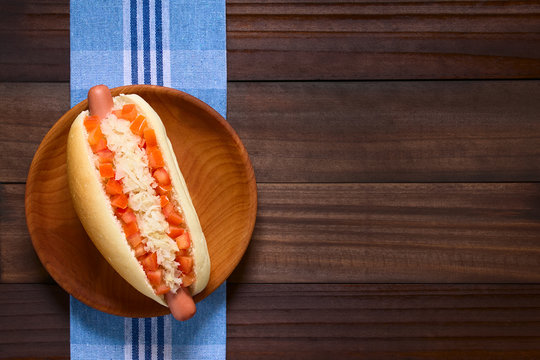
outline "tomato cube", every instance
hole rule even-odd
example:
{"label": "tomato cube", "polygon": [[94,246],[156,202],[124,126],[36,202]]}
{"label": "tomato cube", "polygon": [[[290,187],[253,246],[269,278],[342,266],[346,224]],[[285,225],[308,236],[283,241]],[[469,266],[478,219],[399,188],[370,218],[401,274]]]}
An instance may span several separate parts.
{"label": "tomato cube", "polygon": [[130,124],[130,129],[133,133],[134,134],[138,135],[142,135],[144,130],[145,129],[147,125],[144,116],[140,115]]}
{"label": "tomato cube", "polygon": [[139,233],[139,229],[137,223],[135,222],[130,222],[132,223],[123,224],[123,228],[126,235],[126,237],[130,237],[131,235]]}
{"label": "tomato cube", "polygon": [[171,183],[169,175],[167,171],[163,168],[159,168],[154,171],[153,176],[156,180],[158,184],[164,187],[170,184]]}
{"label": "tomato cube", "polygon": [[161,151],[158,148],[154,147],[148,147],[147,149],[147,153],[149,162],[149,166],[152,168],[157,168],[165,166],[164,161]]}
{"label": "tomato cube", "polygon": [[154,130],[149,128],[146,128],[143,133],[144,137],[145,140],[148,147],[156,147],[157,145],[157,140],[156,135]]}
{"label": "tomato cube", "polygon": [[161,195],[160,198],[160,204],[162,208],[166,206],[169,202],[169,200],[167,196],[165,195]]}
{"label": "tomato cube", "polygon": [[156,286],[156,287],[160,285],[162,281],[162,271],[160,270],[157,270],[153,271],[147,271],[146,274],[148,279],[151,284],[151,285]]}
{"label": "tomato cube", "polygon": [[181,227],[172,225],[169,225],[169,231],[168,236],[174,239],[183,234],[185,230]]}
{"label": "tomato cube", "polygon": [[143,268],[147,271],[156,271],[158,268],[157,255],[158,254],[154,252],[144,257],[141,261]]}
{"label": "tomato cube", "polygon": [[183,249],[187,249],[189,248],[191,244],[191,240],[188,232],[184,232],[183,234],[179,236],[175,239],[177,244],[178,248],[182,250]]}
{"label": "tomato cube", "polygon": [[103,164],[99,164],[99,168],[100,176],[102,177],[109,178],[114,177],[115,173],[114,172],[113,165],[110,163],[101,163]]}
{"label": "tomato cube", "polygon": [[179,258],[180,268],[183,274],[188,274],[192,271],[193,265],[193,259],[189,256],[182,256]]}
{"label": "tomato cube", "polygon": [[[113,163],[114,157],[114,153],[110,150],[106,148],[97,152],[96,153],[96,154],[98,157],[100,163]],[[105,141],[105,139],[102,140]]]}
{"label": "tomato cube", "polygon": [[104,138],[104,136],[99,126],[97,126],[92,130],[90,131],[88,137],[88,141],[90,145],[96,145],[99,141],[100,139]]}
{"label": "tomato cube", "polygon": [[100,122],[98,117],[96,116],[87,116],[83,122],[87,132],[91,132],[93,130],[97,127],[98,127]]}
{"label": "tomato cube", "polygon": [[190,273],[188,274],[184,274],[182,277],[182,287],[187,287],[191,285],[192,285],[195,280],[195,275],[194,273]]}
{"label": "tomato cube", "polygon": [[134,104],[127,104],[123,106],[122,111],[122,118],[127,120],[131,121],[135,120],[137,116],[137,112],[136,108]]}
{"label": "tomato cube", "polygon": [[128,203],[128,199],[126,195],[124,194],[119,194],[111,197],[111,204],[115,207],[124,209],[127,207]]}
{"label": "tomato cube", "polygon": [[140,233],[137,232],[127,237],[127,240],[129,244],[130,244],[132,248],[136,249],[138,245],[142,243],[142,238],[140,234]]}
{"label": "tomato cube", "polygon": [[91,145],[90,146],[93,152],[94,153],[98,153],[107,149],[107,142],[105,138],[103,136],[102,138],[98,140],[97,144]]}
{"label": "tomato cube", "polygon": [[122,184],[118,181],[111,177],[110,177],[107,182],[106,186],[105,187],[106,193],[110,195],[115,195],[122,194],[123,192]]}
{"label": "tomato cube", "polygon": [[164,284],[160,284],[155,290],[156,295],[162,295],[167,293],[170,292],[170,287],[169,287]]}
{"label": "tomato cube", "polygon": [[141,243],[134,248],[136,258],[140,258],[142,256],[146,254],[146,250],[144,249],[144,245]]}

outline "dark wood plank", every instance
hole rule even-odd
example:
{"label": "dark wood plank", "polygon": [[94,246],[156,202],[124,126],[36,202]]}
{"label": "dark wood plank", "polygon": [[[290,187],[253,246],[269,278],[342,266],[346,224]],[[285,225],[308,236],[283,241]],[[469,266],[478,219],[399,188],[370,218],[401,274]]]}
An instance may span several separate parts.
{"label": "dark wood plank", "polygon": [[[534,78],[540,77],[540,1],[448,1],[428,2],[386,1],[382,3],[359,1],[335,1],[313,2],[228,0],[227,8],[228,79],[235,80],[399,79]],[[69,0],[40,2],[12,0],[0,3],[0,40],[3,50],[0,54],[0,81],[69,81]]]}
{"label": "dark wood plank", "polygon": [[0,283],[47,282],[52,282],[51,278],[41,264],[38,257],[35,252],[26,225],[24,203],[24,196],[25,186],[20,184],[8,185],[0,184],[0,210],[1,214],[0,221]]}
{"label": "dark wood plank", "polygon": [[234,280],[240,282],[330,282],[425,283],[516,282],[538,282],[540,263],[540,183],[492,184],[260,184],[258,216],[252,242],[238,270],[233,275]]}
{"label": "dark wood plank", "polygon": [[376,359],[397,358],[418,359],[477,358],[534,358],[540,356],[540,288],[536,285],[496,285],[492,286],[476,285],[339,285],[335,284],[261,285],[231,284],[228,290],[227,353],[233,359],[296,359],[363,358]]}
{"label": "dark wood plank", "polygon": [[[540,81],[463,81],[432,82],[320,82],[230,83],[228,93],[228,120],[242,139],[253,163],[258,182],[347,182],[540,181],[540,124],[538,120]],[[69,107],[69,90],[67,84],[35,83],[2,83],[0,87],[0,107],[4,116],[0,126],[0,181],[19,182],[25,181],[32,157],[47,130]],[[19,101],[29,97],[32,101]]]}
{"label": "dark wood plank", "polygon": [[540,124],[538,120],[540,83],[536,81],[456,82],[359,82],[235,83],[229,84],[228,99],[228,120],[238,133],[249,152],[258,182],[389,182],[484,181],[540,181]]}
{"label": "dark wood plank", "polygon": [[0,46],[2,50],[0,54],[0,81],[69,81],[69,0],[43,1],[30,1],[5,0],[0,3]]}
{"label": "dark wood plank", "polygon": [[17,284],[0,284],[0,358],[65,358],[69,357],[69,298],[66,292],[56,285],[32,284],[25,285]]}
{"label": "dark wood plank", "polygon": [[[323,359],[334,357],[345,359],[364,357],[371,359],[404,358],[410,359],[485,358],[532,359],[540,357],[540,285],[414,285],[286,284],[235,284],[229,282],[227,292],[227,359],[296,359],[300,358]],[[2,357],[69,357],[69,322],[67,296],[57,286],[36,284],[22,285],[0,284],[0,353]]]}
{"label": "dark wood plank", "polygon": [[[540,200],[540,183],[517,183],[459,184],[446,183],[442,184],[258,184],[259,204],[258,215],[252,240],[244,257],[231,279],[236,282],[276,283],[327,283],[346,282],[409,283],[540,282]],[[2,282],[45,282],[41,266],[35,259],[23,215],[23,184],[0,185],[3,211],[11,216],[2,218],[0,269]],[[30,260],[22,263],[21,258]]]}
{"label": "dark wood plank", "polygon": [[435,79],[492,78],[524,78],[539,77],[540,70],[540,2],[496,1],[386,1],[382,2],[362,1],[329,1],[303,2],[282,1],[265,3],[260,1],[228,0],[227,8],[228,77],[233,80],[322,79]]}
{"label": "dark wood plank", "polygon": [[47,132],[62,115],[70,108],[69,96],[69,85],[65,83],[0,83],[0,108],[3,114],[0,124],[0,181],[7,182],[22,182],[26,180],[31,161],[40,143]]}

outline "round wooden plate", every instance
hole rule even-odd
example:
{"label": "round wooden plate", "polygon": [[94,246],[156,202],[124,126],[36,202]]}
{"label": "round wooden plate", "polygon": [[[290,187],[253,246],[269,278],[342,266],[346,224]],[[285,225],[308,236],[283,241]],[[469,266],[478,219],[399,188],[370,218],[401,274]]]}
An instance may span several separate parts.
{"label": "round wooden plate", "polygon": [[[210,279],[207,288],[195,297],[195,301],[200,301],[211,293],[224,282],[238,264],[249,243],[255,222],[257,203],[256,185],[253,170],[246,150],[235,132],[218,113],[205,103],[185,93],[169,88],[145,85],[134,85],[111,89],[113,96],[123,93],[137,93],[149,103],[160,116],[166,128],[201,222],[206,238],[212,266]],[[34,247],[43,265],[59,285],[76,298],[88,305],[104,312],[122,316],[137,317],[147,317],[168,314],[168,309],[139,293],[113,270],[97,250],[87,236],[74,211],[68,189],[66,173],[66,144],[68,132],[73,121],[80,112],[88,108],[86,99],[64,114],[45,136],[32,161],[26,185],[25,206],[27,223]]]}

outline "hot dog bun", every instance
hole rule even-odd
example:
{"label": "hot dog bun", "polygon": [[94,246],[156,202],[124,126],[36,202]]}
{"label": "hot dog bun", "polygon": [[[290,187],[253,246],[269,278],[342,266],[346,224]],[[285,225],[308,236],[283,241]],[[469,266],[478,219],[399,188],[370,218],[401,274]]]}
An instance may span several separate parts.
{"label": "hot dog bun", "polygon": [[[74,207],[87,233],[97,248],[105,258],[121,276],[140,292],[167,307],[164,295],[156,295],[141,265],[135,256],[134,252],[128,243],[120,221],[116,218],[109,198],[105,192],[95,165],[95,160],[87,139],[87,134],[83,121],[89,115],[87,111],[83,111],[75,120],[69,132],[67,146],[67,165],[68,181]],[[204,235],[189,193],[161,119],[148,103],[139,96],[134,94],[120,95],[114,98],[115,105],[135,104],[138,111],[145,116],[148,124],[155,132],[158,145],[162,152],[165,165],[169,173],[176,201],[182,208],[186,226],[191,236],[193,264],[195,275],[195,281],[189,288],[192,295],[199,293],[206,287],[210,274],[210,260]]]}

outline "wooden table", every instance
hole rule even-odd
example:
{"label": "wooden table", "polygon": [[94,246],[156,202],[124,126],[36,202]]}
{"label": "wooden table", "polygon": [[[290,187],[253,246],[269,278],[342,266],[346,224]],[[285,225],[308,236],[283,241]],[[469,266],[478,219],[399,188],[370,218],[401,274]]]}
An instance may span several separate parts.
{"label": "wooden table", "polygon": [[[227,327],[227,353],[229,359],[476,358],[540,359],[540,62],[540,1],[444,1],[434,2],[298,1],[254,2],[231,0],[227,1],[228,87],[228,119],[246,146],[255,169],[259,198],[258,218],[251,245],[228,284]],[[26,230],[23,199],[28,166],[44,134],[69,106],[69,1],[0,1],[0,211],[0,357],[69,357],[68,295],[55,284],[39,263]]]}

